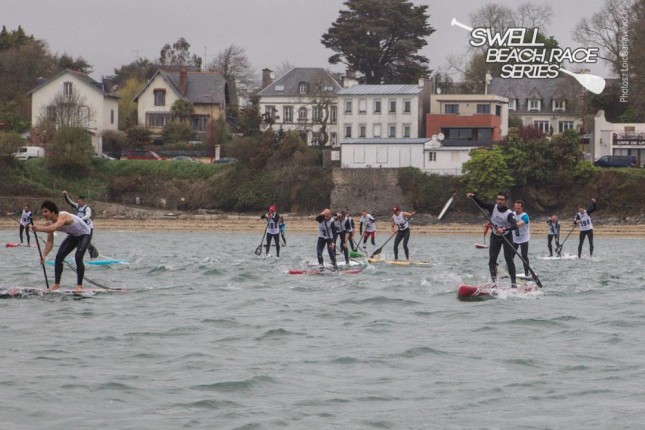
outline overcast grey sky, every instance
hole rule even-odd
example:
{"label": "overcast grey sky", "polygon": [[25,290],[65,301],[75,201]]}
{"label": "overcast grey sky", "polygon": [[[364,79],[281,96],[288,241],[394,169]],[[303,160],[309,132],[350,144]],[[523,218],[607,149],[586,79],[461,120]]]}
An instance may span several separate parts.
{"label": "overcast grey sky", "polygon": [[[51,52],[60,54],[67,53],[75,58],[80,56],[94,66],[93,78],[114,73],[114,69],[142,57],[153,60],[158,58],[161,47],[183,36],[191,45],[191,52],[205,58],[208,65],[219,51],[233,43],[245,49],[252,64],[258,72],[265,67],[274,68],[284,61],[303,67],[330,67],[327,60],[332,53],[320,43],[321,36],[338,17],[338,13],[343,7],[343,0],[0,0],[0,24],[14,31],[20,24],[26,32],[47,41]],[[449,25],[453,17],[468,25],[468,15],[488,2],[481,0],[412,0],[417,5],[424,4],[429,6],[430,23],[435,29],[422,53],[430,59],[430,67],[446,70],[448,55],[466,53],[469,36],[466,31]],[[553,5],[555,15],[552,23],[544,33],[555,36],[562,47],[575,47],[570,33],[581,17],[590,16],[602,8],[603,0],[532,0],[538,2]],[[524,0],[498,0],[493,2],[515,7]],[[607,67],[591,67],[592,72],[607,76]],[[344,67],[336,65],[331,70],[342,71]]]}

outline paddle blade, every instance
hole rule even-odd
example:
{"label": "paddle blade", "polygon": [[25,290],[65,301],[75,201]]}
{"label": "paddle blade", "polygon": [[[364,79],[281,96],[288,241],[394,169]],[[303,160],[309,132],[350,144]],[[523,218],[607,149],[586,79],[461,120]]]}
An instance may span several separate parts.
{"label": "paddle blade", "polygon": [[443,208],[438,217],[438,220],[442,219],[442,218],[445,214],[452,203],[456,194],[456,192],[446,203]]}
{"label": "paddle blade", "polygon": [[375,251],[370,255],[370,259],[372,259],[379,255],[380,255],[381,251],[382,251],[382,247],[380,248]]}
{"label": "paddle blade", "polygon": [[260,245],[256,248],[255,253],[255,255],[260,256],[261,256],[262,252],[262,245]]}

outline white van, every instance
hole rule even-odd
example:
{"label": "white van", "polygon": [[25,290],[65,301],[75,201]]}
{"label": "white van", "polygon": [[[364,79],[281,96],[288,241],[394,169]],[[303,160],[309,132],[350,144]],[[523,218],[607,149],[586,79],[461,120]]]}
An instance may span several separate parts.
{"label": "white van", "polygon": [[44,148],[35,146],[26,146],[24,147],[20,147],[16,153],[14,154],[17,159],[22,160],[28,160],[32,158],[43,157],[45,156],[45,152]]}

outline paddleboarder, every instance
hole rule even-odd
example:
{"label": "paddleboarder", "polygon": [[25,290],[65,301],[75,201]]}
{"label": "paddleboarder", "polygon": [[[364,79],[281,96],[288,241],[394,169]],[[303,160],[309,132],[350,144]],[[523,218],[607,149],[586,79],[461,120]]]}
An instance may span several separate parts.
{"label": "paddleboarder", "polygon": [[323,250],[326,247],[333,266],[334,270],[338,270],[335,254],[335,247],[334,240],[336,233],[336,226],[330,209],[326,208],[315,218],[318,223],[317,257],[319,265],[319,270],[324,270]]}
{"label": "paddleboarder", "polygon": [[589,215],[597,209],[596,204],[596,199],[592,198],[589,206],[585,210],[584,206],[580,205],[574,223],[579,225],[580,230],[578,252],[578,258],[581,258],[581,254],[585,237],[589,237],[590,257],[593,257],[594,246],[593,241],[593,227],[591,219]]}
{"label": "paddleboarder", "polygon": [[265,246],[266,250],[266,255],[268,255],[270,249],[272,238],[275,243],[276,249],[276,257],[280,257],[280,243],[279,239],[280,233],[280,229],[279,224],[280,216],[277,212],[277,207],[273,204],[269,206],[267,213],[262,215],[260,219],[265,219],[267,223],[267,227],[266,232],[267,242]]}
{"label": "paddleboarder", "polygon": [[27,242],[27,246],[30,246],[30,240],[29,225],[32,220],[32,213],[30,209],[29,205],[24,205],[19,223],[19,232],[20,242],[23,246],[23,230],[25,234]]}
{"label": "paddleboarder", "polygon": [[344,256],[346,265],[349,266],[350,262],[349,257],[349,240],[352,229],[351,220],[347,216],[346,211],[341,211],[336,217],[340,227],[337,234],[340,238],[341,250]]}
{"label": "paddleboarder", "polygon": [[516,281],[516,270],[514,262],[515,249],[513,248],[512,241],[513,230],[517,229],[515,218],[512,211],[506,206],[508,197],[505,192],[501,191],[496,194],[496,203],[488,203],[478,199],[472,192],[467,193],[466,197],[475,201],[480,207],[489,211],[490,215],[490,220],[493,226],[489,240],[489,269],[493,286],[496,286],[497,278],[497,259],[502,248],[504,249],[504,255],[513,288],[517,288]]}
{"label": "paddleboarder", "polygon": [[393,215],[391,219],[391,223],[392,233],[396,232],[396,235],[394,243],[394,261],[398,261],[398,247],[400,242],[403,241],[403,247],[405,254],[406,262],[409,261],[409,254],[408,243],[410,235],[409,219],[417,213],[414,211],[410,213],[402,211],[398,205],[393,208]]}
{"label": "paddleboarder", "polygon": [[553,257],[553,253],[552,242],[555,237],[556,248],[560,246],[559,242],[560,232],[560,226],[557,215],[553,214],[546,222],[548,226],[548,242],[547,246],[549,251],[549,257]]}
{"label": "paddleboarder", "polygon": [[528,215],[524,210],[524,202],[521,200],[516,200],[514,204],[514,215],[516,220],[517,228],[514,232],[513,237],[513,245],[516,251],[519,247],[523,259],[523,265],[525,277],[529,277],[529,263],[528,252],[530,236],[530,220]]}
{"label": "paddleboarder", "polygon": [[91,258],[96,258],[99,254],[98,250],[91,244],[91,240],[93,235],[94,226],[93,221],[93,212],[90,206],[87,205],[85,197],[83,195],[79,195],[76,202],[73,201],[66,190],[62,191],[66,202],[76,210],[76,215],[82,219],[90,228],[90,243],[88,246],[88,251]]}
{"label": "paddleboarder", "polygon": [[56,255],[55,262],[55,278],[54,285],[49,289],[54,290],[60,289],[61,275],[62,277],[64,259],[76,248],[75,257],[77,280],[74,290],[79,291],[83,289],[82,284],[84,276],[85,267],[83,259],[91,240],[91,231],[89,226],[80,217],[64,211],[60,211],[55,203],[51,201],[44,201],[41,206],[41,212],[48,224],[44,226],[32,226],[33,232],[43,232],[48,233],[46,245],[41,260],[41,264],[44,265],[47,256],[53,248],[54,242],[54,231],[62,231],[68,235],[61,244]]}
{"label": "paddleboarder", "polygon": [[375,247],[376,222],[373,216],[367,212],[367,210],[363,209],[361,218],[359,220],[359,232],[363,239],[363,250],[366,251],[366,243],[369,237],[371,239],[371,244]]}
{"label": "paddleboarder", "polygon": [[280,215],[279,226],[280,235],[281,237],[283,242],[283,246],[286,246],[287,244],[285,233],[286,233],[286,224],[283,217],[281,216]]}

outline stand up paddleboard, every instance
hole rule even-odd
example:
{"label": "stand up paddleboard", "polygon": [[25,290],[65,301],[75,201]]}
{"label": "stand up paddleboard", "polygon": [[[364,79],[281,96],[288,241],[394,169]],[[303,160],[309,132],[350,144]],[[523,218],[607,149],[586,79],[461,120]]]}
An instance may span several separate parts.
{"label": "stand up paddleboard", "polygon": [[488,245],[478,243],[477,242],[474,246],[479,249],[483,249],[488,248]]}
{"label": "stand up paddleboard", "polygon": [[368,262],[374,264],[380,264],[380,263],[397,266],[413,266],[420,267],[429,266],[431,262],[423,261],[396,261],[392,260],[374,259],[368,259]]}
{"label": "stand up paddleboard", "polygon": [[6,243],[5,247],[6,246],[8,248],[27,247],[36,247],[36,245],[34,244],[30,245],[18,243]]}
{"label": "stand up paddleboard", "polygon": [[23,298],[32,297],[55,296],[65,296],[81,298],[86,298],[101,294],[123,293],[128,290],[118,288],[106,289],[97,289],[85,288],[80,291],[76,291],[69,289],[50,290],[43,288],[21,287],[14,287],[0,290],[0,299]]}
{"label": "stand up paddleboard", "polygon": [[[85,265],[96,266],[114,265],[125,264],[129,264],[127,260],[111,259],[93,259],[89,260],[85,260],[84,263]],[[55,264],[55,262],[51,260],[47,260],[46,263],[47,265],[51,266]],[[71,263],[70,262],[66,260],[67,263]]]}
{"label": "stand up paddleboard", "polygon": [[335,275],[354,274],[358,274],[362,272],[364,268],[353,268],[355,269],[333,270],[329,269],[325,270],[315,269],[303,270],[297,269],[289,270],[287,274],[296,275]]}
{"label": "stand up paddleboard", "polygon": [[535,285],[518,286],[517,288],[503,287],[499,287],[493,288],[489,285],[475,286],[461,284],[457,291],[457,298],[461,301],[482,301],[496,298],[503,294],[512,295],[531,293],[538,291],[538,287]]}

